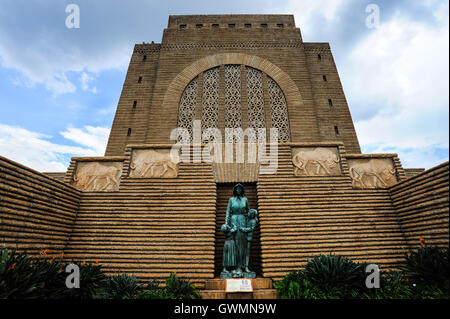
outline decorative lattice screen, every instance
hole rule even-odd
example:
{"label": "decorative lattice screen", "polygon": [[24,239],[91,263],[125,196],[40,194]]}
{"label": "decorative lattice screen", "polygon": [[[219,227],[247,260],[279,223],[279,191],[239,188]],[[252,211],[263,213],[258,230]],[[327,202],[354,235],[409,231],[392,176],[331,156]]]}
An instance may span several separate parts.
{"label": "decorative lattice screen", "polygon": [[224,98],[225,112],[225,128],[241,128],[242,126],[241,94],[241,65],[225,65],[224,69],[225,79],[224,84],[225,82],[225,94]]}
{"label": "decorative lattice screen", "polygon": [[202,107],[202,130],[209,128],[218,128],[219,98],[219,66],[208,70],[203,73],[203,84]]}
{"label": "decorative lattice screen", "polygon": [[271,115],[271,119],[272,127],[277,128],[279,133],[279,142],[286,142],[290,141],[290,129],[289,124],[287,104],[283,93],[281,89],[275,81],[267,75],[267,80],[269,96],[269,100]]}
{"label": "decorative lattice screen", "polygon": [[263,75],[261,71],[255,69],[250,67],[246,67],[246,79],[247,93],[248,115],[248,126],[255,129],[260,128],[266,128],[265,121],[264,103],[263,82]]}
{"label": "decorative lattice screen", "polygon": [[[225,128],[243,128],[242,107],[242,94],[245,89],[248,112],[248,126],[255,129],[267,127],[265,109],[270,112],[271,126],[279,130],[279,142],[290,142],[290,132],[288,112],[288,108],[285,97],[280,87],[271,77],[264,75],[262,71],[247,66],[243,68],[239,65],[224,65],[222,74],[219,66],[203,72],[203,82],[200,94],[202,99],[201,109],[202,130],[209,128],[219,128],[219,115],[224,120]],[[186,87],[180,99],[178,122],[179,127],[188,129],[192,137],[192,123],[195,118],[195,111],[199,86],[197,76]],[[223,93],[223,110],[219,110],[219,95]],[[220,76],[222,76],[224,87],[220,87]],[[245,88],[242,84],[242,76],[245,76]],[[267,81],[266,86],[263,81]]]}
{"label": "decorative lattice screen", "polygon": [[192,130],[193,122],[195,118],[195,111],[197,99],[198,85],[198,76],[191,81],[185,89],[181,97],[179,105],[178,122],[178,127],[183,128],[188,130],[192,137]]}

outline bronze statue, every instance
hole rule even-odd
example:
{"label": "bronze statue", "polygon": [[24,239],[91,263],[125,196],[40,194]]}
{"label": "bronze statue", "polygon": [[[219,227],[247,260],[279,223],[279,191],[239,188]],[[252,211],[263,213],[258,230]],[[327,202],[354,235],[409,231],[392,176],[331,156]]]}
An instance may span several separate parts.
{"label": "bronze statue", "polygon": [[[233,189],[233,196],[229,199],[226,213],[225,222],[221,229],[225,232],[226,238],[223,257],[223,271],[221,275],[221,279],[230,278],[256,278],[255,272],[250,271],[249,267],[250,255],[250,249],[253,231],[258,223],[257,215],[257,211],[249,207],[248,199],[244,195],[244,188],[242,184],[236,184]],[[236,267],[230,273],[226,267]],[[248,217],[244,215],[247,211]]]}
{"label": "bronze statue", "polygon": [[246,233],[247,233],[247,252],[245,266],[245,272],[250,273],[252,272],[249,268],[251,246],[251,244],[253,237],[253,231],[254,231],[256,227],[258,222],[258,218],[257,217],[258,213],[256,209],[250,209],[248,212],[247,227],[240,230]]}
{"label": "bronze statue", "polygon": [[231,228],[231,227],[225,224],[221,226],[221,231],[225,233],[225,241],[223,251],[223,269],[222,273],[224,274],[228,274],[230,273],[227,268],[234,268],[236,265],[236,253],[235,246],[234,235],[237,230],[236,227]]}

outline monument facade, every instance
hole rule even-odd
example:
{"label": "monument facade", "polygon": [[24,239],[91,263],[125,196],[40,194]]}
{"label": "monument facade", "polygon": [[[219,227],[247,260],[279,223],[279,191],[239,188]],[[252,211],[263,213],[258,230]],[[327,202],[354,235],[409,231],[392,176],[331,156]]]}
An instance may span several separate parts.
{"label": "monument facade", "polygon": [[[303,265],[307,259],[322,253],[341,254],[354,260],[376,263],[383,269],[398,267],[404,260],[404,254],[419,245],[419,237],[432,244],[448,247],[448,162],[427,171],[403,168],[397,154],[362,154],[349,109],[329,44],[304,42],[292,15],[190,15],[171,16],[160,43],[135,44],[104,157],[74,157],[63,179],[59,173],[42,174],[0,157],[0,238],[2,245],[36,253],[45,248],[71,259],[98,260],[109,274],[126,272],[144,279],[163,279],[172,271],[201,285],[208,279],[249,275],[277,280]],[[235,143],[227,149],[226,143],[243,142],[242,147]]]}

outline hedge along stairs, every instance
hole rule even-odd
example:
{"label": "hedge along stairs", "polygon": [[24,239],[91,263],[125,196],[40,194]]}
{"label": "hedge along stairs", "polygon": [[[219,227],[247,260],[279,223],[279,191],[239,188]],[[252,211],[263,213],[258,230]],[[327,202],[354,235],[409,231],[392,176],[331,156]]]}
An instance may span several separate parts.
{"label": "hedge along stairs", "polygon": [[[137,275],[141,279],[165,279],[171,271],[202,286],[214,279],[217,217],[225,212],[218,203],[218,193],[212,165],[207,163],[180,163],[178,177],[160,179],[129,178],[127,174],[130,152],[125,154],[124,169],[118,191],[109,192],[93,192],[83,191],[0,156],[0,243],[9,248],[16,248],[35,254],[44,248],[55,254],[65,253],[65,259],[98,260],[109,274],[124,272]],[[357,261],[367,261],[379,264],[382,269],[394,268],[403,262],[403,254],[419,244],[419,237],[424,237],[426,244],[448,245],[448,162],[407,179],[403,179],[396,185],[383,189],[356,189],[352,186],[344,147],[339,145],[342,176],[294,176],[292,161],[292,145],[287,144],[279,146],[279,165],[276,175],[260,175],[256,184],[257,206],[260,213],[261,268],[260,275],[266,278],[278,280],[288,272],[303,266],[307,259],[317,254],[330,252],[343,255]]]}

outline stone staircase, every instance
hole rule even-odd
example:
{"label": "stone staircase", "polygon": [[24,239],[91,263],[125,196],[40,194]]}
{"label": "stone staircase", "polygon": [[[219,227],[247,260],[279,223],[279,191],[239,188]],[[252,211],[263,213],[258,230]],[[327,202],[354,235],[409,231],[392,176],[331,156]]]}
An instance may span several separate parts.
{"label": "stone staircase", "polygon": [[258,205],[260,216],[262,273],[263,277],[279,280],[291,271],[301,268],[309,259],[316,255],[332,253],[343,255],[355,261],[375,263],[383,269],[394,269],[403,261],[407,246],[397,213],[393,205],[389,189],[353,189],[344,152],[341,150],[342,176],[294,176],[293,171],[291,150],[287,147],[279,146],[279,165],[276,175],[261,175],[257,183]]}
{"label": "stone staircase", "polygon": [[181,164],[178,179],[144,179],[122,178],[119,192],[83,192],[76,218],[70,238],[64,250],[65,258],[86,261],[98,261],[109,276],[123,272],[134,274],[140,279],[146,281],[153,279],[162,281],[172,272],[201,286],[207,278],[214,278],[214,242],[216,187],[210,166],[205,164]]}
{"label": "stone staircase", "polygon": [[266,278],[258,278],[252,279],[253,288],[253,292],[226,292],[226,280],[216,278],[214,279],[206,280],[205,285],[205,289],[200,291],[200,294],[203,299],[277,299],[277,290],[273,288],[273,284],[272,279]]}

